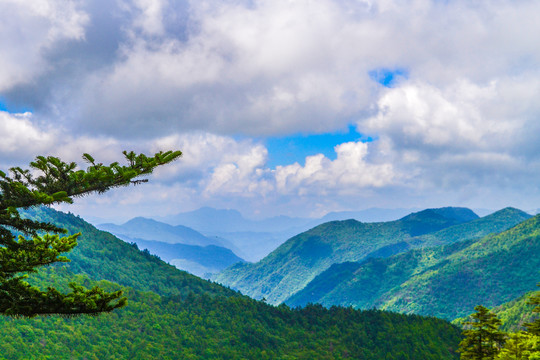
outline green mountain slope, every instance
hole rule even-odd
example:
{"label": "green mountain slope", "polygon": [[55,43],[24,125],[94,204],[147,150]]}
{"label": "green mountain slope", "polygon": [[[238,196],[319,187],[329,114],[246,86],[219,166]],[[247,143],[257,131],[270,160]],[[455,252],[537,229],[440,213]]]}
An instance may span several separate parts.
{"label": "green mountain slope", "polygon": [[242,359],[343,359],[347,358],[378,359],[457,359],[456,351],[460,338],[460,330],[445,321],[434,318],[396,314],[379,311],[361,311],[345,308],[324,309],[321,305],[292,310],[286,306],[274,307],[238,294],[220,286],[197,278],[179,270],[144,252],[92,227],[79,218],[47,209],[39,209],[26,214],[54,222],[73,231],[83,231],[80,244],[70,256],[71,264],[43,268],[40,273],[31,276],[33,284],[42,287],[52,284],[62,289],[72,280],[91,288],[96,282],[91,278],[113,280],[130,287],[121,286],[102,280],[98,283],[109,290],[123,289],[128,299],[127,307],[102,316],[66,318],[52,316],[27,319],[0,318],[0,359]]}
{"label": "green mountain slope", "polygon": [[[539,292],[530,292],[517,298],[498,306],[497,306],[490,310],[502,321],[501,330],[507,332],[517,332],[525,329],[523,324],[533,322],[539,315],[533,312],[535,305],[529,304],[529,299],[531,295]],[[468,317],[464,317],[453,320],[452,322],[460,327],[462,323],[468,319]]]}
{"label": "green mountain slope", "polygon": [[440,319],[406,315],[377,311],[360,311],[347,308],[324,309],[321,305],[292,310],[285,306],[275,307],[241,296],[229,297],[201,295],[191,295],[186,298],[160,297],[153,293],[126,289],[126,294],[130,300],[126,308],[102,316],[71,318],[44,317],[31,319],[0,318],[0,359],[93,359],[97,360],[116,359],[294,359],[364,359],[368,360],[391,359],[459,359],[455,351],[460,340],[460,329]]}
{"label": "green mountain slope", "polygon": [[219,295],[233,295],[232,291],[179,270],[147,252],[141,252],[135,247],[117,238],[109,233],[99,230],[82,219],[73,215],[60,212],[46,207],[26,210],[25,216],[38,220],[55,224],[66,229],[71,233],[82,233],[74,250],[67,255],[71,262],[66,264],[56,264],[51,267],[65,268],[76,274],[87,274],[91,279],[107,280],[142,291],[152,291],[162,295],[186,295],[190,292],[203,293],[209,293]]}
{"label": "green mountain slope", "polygon": [[432,315],[448,319],[465,316],[478,304],[493,307],[515,298],[533,289],[540,276],[540,217],[537,216],[499,234],[438,247],[413,250],[388,258],[373,258],[361,263],[351,263],[337,264],[318,276],[313,282],[286,301],[291,305],[300,305],[310,302],[318,302],[326,306],[337,305],[353,306],[359,308],[377,307],[394,311]]}
{"label": "green mountain slope", "polygon": [[[215,281],[239,290],[247,295],[257,299],[266,298],[270,303],[277,304],[303,288],[316,276],[333,264],[348,261],[360,261],[378,251],[385,251],[390,255],[396,252],[395,246],[400,247],[400,243],[418,236],[433,232],[477,218],[471,210],[460,208],[443,208],[441,209],[430,209],[409,215],[397,221],[374,223],[362,223],[354,220],[338,221],[323,224],[290,239],[262,260],[254,264],[237,264],[225,270],[214,277]],[[405,250],[410,246],[406,244],[399,251]]]}
{"label": "green mountain slope", "polygon": [[457,225],[435,232],[417,237],[409,241],[411,247],[427,247],[452,243],[458,241],[483,237],[491,233],[498,233],[508,229],[532,217],[531,215],[518,209],[508,207],[481,218]]}

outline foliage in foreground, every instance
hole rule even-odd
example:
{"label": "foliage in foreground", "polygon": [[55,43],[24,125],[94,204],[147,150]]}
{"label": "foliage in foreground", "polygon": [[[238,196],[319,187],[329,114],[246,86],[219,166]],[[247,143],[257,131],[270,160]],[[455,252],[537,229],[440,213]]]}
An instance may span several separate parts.
{"label": "foliage in foreground", "polygon": [[119,291],[108,293],[96,286],[89,290],[75,283],[69,285],[71,291],[63,294],[53,287],[49,287],[44,291],[25,282],[28,273],[35,273],[37,268],[59,262],[70,262],[63,254],[72,250],[77,244],[78,233],[65,236],[66,230],[49,223],[36,221],[22,217],[18,209],[27,209],[37,206],[64,203],[72,203],[74,198],[97,192],[102,193],[112,188],[145,182],[147,180],[134,180],[143,175],[150,174],[156,167],[170,162],[181,156],[181,151],[157,152],[153,157],[124,152],[128,165],[121,165],[116,162],[106,166],[97,162],[87,153],[82,157],[90,164],[86,170],[79,170],[74,162],[66,163],[55,157],[38,156],[35,161],[30,163],[31,170],[15,167],[10,169],[10,176],[0,170],[0,314],[31,317],[40,314],[58,314],[71,315],[83,313],[96,314],[125,306],[126,300]]}
{"label": "foliage in foreground", "polygon": [[[540,360],[540,317],[536,317],[533,321],[524,324],[526,330],[510,333],[505,333],[499,329],[502,323],[496,315],[483,306],[480,305],[474,308],[476,312],[470,316],[468,320],[464,322],[465,329],[463,332],[464,338],[460,344],[459,350],[462,360]],[[540,313],[540,292],[529,296],[529,303],[536,306],[533,310],[536,313]]]}

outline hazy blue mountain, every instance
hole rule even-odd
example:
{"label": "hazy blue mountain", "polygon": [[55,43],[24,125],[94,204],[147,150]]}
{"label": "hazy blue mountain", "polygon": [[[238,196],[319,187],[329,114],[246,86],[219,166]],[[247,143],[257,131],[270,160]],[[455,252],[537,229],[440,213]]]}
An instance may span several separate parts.
{"label": "hazy blue mountain", "polygon": [[213,278],[217,281],[255,298],[265,298],[271,303],[278,304],[303,288],[316,276],[333,264],[348,261],[359,261],[371,256],[378,251],[391,255],[398,251],[405,251],[409,245],[403,246],[399,244],[414,237],[469,221],[477,217],[471,210],[460,208],[443,208],[441,209],[429,209],[409,215],[397,221],[374,223],[364,223],[354,220],[328,222],[291,238],[262,260],[254,264],[237,264],[225,270]]}
{"label": "hazy blue mountain", "polygon": [[[490,307],[499,305],[533,289],[540,275],[540,216],[530,219],[530,215],[516,209],[507,208],[481,219],[442,230],[437,233],[425,235],[447,245],[413,250],[387,258],[371,258],[361,262],[346,262],[334,265],[319,275],[303,289],[290,297],[286,303],[292,306],[315,302],[328,306],[339,305],[367,308],[377,307],[401,312],[431,315],[451,319],[470,314],[475,305],[480,304]],[[479,239],[476,235],[507,226],[518,220],[522,221],[517,225],[496,235],[489,235]],[[470,240],[460,241],[471,236]]]}
{"label": "hazy blue mountain", "polygon": [[136,243],[140,250],[146,249],[151,253],[158,256],[163,260],[175,266],[181,270],[184,270],[200,277],[207,277],[211,274],[216,273],[235,263],[245,261],[236,255],[230,250],[216,245],[199,246],[182,244],[175,244],[132,238],[125,238],[129,243]]}
{"label": "hazy blue mountain", "polygon": [[284,215],[257,220],[247,219],[239,212],[233,209],[216,209],[208,207],[204,207],[197,210],[159,218],[157,220],[174,225],[182,225],[190,227],[204,233],[238,233],[247,232],[262,233],[266,232],[269,233],[290,232],[296,229],[299,233],[326,222],[332,221],[353,219],[364,222],[375,222],[390,221],[398,219],[420,209],[403,209],[405,208],[393,209],[373,208],[356,211],[347,211],[331,212],[320,218],[304,218],[284,216]]}
{"label": "hazy blue mountain", "polygon": [[216,209],[208,207],[204,207],[197,210],[178,214],[161,218],[158,220],[175,225],[184,225],[198,230],[204,233],[213,233],[217,232],[222,233],[249,232],[277,232],[286,230],[309,223],[312,219],[298,218],[293,218],[285,216],[280,216],[259,220],[245,219],[238,210],[228,209]]}
{"label": "hazy blue mountain", "polygon": [[331,212],[321,218],[294,218],[286,216],[280,216],[257,220],[246,219],[236,210],[213,209],[208,207],[204,207],[194,211],[182,213],[175,215],[155,219],[174,225],[183,225],[195,229],[207,236],[219,239],[228,242],[223,244],[248,261],[255,262],[260,260],[288,239],[319,225],[331,221],[353,219],[364,222],[376,222],[396,220],[418,209],[391,209],[373,208],[357,211],[351,211]]}
{"label": "hazy blue mountain", "polygon": [[214,236],[219,240],[223,242],[233,244],[229,248],[238,250],[233,251],[246,260],[252,262],[258,261],[274,250],[286,240],[292,236],[296,235],[296,232],[279,232],[275,233],[267,232],[226,232],[222,233],[214,233]]}
{"label": "hazy blue mountain", "polygon": [[212,245],[218,245],[222,246],[221,242],[214,238],[207,237],[197,231],[186,226],[179,225],[174,226],[151,219],[140,217],[136,217],[121,225],[108,223],[96,225],[98,229],[110,232],[120,237],[124,236],[130,239],[136,238],[139,239],[157,241],[173,244],[182,244],[203,246]]}

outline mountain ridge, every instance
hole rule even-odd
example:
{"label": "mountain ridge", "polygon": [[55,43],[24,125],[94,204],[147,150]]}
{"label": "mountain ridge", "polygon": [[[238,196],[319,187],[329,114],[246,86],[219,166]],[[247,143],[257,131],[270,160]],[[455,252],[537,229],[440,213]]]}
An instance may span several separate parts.
{"label": "mountain ridge", "polygon": [[358,261],[385,246],[391,246],[413,237],[445,228],[470,219],[474,214],[471,210],[456,210],[460,215],[462,211],[465,218],[461,219],[454,213],[449,217],[450,208],[442,208],[446,210],[417,212],[398,220],[389,222],[371,223],[364,223],[354,220],[334,221],[322,224],[301,234],[292,237],[262,260],[257,263],[244,266],[228,268],[212,278],[216,281],[229,286],[257,299],[266,298],[271,304],[277,304],[305,286],[317,275],[335,263],[347,261]]}
{"label": "mountain ridge", "polygon": [[[451,319],[469,314],[474,306],[480,303],[491,308],[533,289],[540,274],[540,226],[540,217],[533,217],[497,234],[491,234],[484,237],[452,242],[445,245],[413,250],[387,258],[372,258],[365,261],[336,264],[321,274],[303,289],[290,297],[285,303],[297,307],[309,302],[317,302],[327,306],[338,305],[365,308],[377,307],[394,311],[436,316]],[[506,215],[512,209],[503,209],[499,215]],[[494,286],[488,289],[486,283]],[[474,283],[474,289],[467,290]]]}

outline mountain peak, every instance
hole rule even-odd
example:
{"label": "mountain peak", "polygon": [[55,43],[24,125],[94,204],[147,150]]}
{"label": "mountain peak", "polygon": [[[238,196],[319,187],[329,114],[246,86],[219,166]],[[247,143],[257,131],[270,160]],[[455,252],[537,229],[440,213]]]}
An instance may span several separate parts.
{"label": "mountain peak", "polygon": [[417,212],[412,213],[400,219],[405,221],[415,219],[419,219],[442,218],[455,221],[457,223],[467,222],[479,218],[479,216],[471,210],[467,208],[461,207],[444,207],[440,208],[433,208],[427,209]]}
{"label": "mountain peak", "polygon": [[162,224],[155,220],[149,218],[141,217],[140,216],[131,219],[124,223],[123,226],[129,225],[142,224]]}

